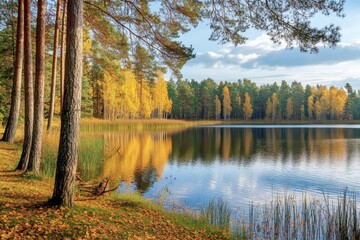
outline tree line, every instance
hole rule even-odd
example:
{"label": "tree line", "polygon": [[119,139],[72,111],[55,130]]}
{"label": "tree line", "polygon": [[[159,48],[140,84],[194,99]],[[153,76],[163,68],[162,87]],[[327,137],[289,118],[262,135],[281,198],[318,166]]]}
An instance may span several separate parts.
{"label": "tree line", "polygon": [[[332,13],[342,17],[344,1],[340,0],[308,1],[289,1],[282,3],[274,0],[270,1],[184,1],[166,0],[152,1],[54,0],[17,0],[2,0],[0,5],[0,118],[6,123],[2,141],[13,143],[21,115],[24,123],[24,136],[22,153],[17,170],[39,174],[41,159],[44,117],[48,119],[47,130],[51,131],[53,113],[59,112],[61,119],[59,146],[53,196],[48,203],[55,205],[73,206],[76,168],[77,164],[80,115],[85,114],[110,118],[126,117],[130,118],[154,116],[166,116],[175,117],[177,113],[183,118],[195,118],[201,114],[203,118],[231,118],[232,114],[241,114],[234,110],[237,106],[232,104],[231,89],[221,88],[222,94],[215,97],[206,90],[207,99],[216,105],[215,114],[214,109],[184,96],[191,92],[191,87],[187,85],[187,81],[179,81],[176,87],[178,99],[184,99],[184,102],[170,104],[171,98],[161,94],[167,89],[170,97],[173,89],[166,87],[160,73],[165,68],[170,69],[174,75],[181,79],[180,68],[190,59],[194,57],[193,49],[184,45],[179,39],[180,34],[188,32],[201,21],[207,20],[212,31],[209,39],[223,44],[230,42],[236,45],[244,43],[246,39],[243,33],[252,28],[265,31],[276,44],[283,40],[289,48],[297,45],[301,51],[317,52],[319,43],[334,47],[340,40],[340,28],[332,24],[327,25],[322,28],[315,28],[310,25],[310,19],[318,12],[327,15]],[[242,106],[245,118],[250,119],[260,113],[256,107],[254,95],[250,92],[245,92]],[[200,98],[199,94],[194,92],[191,98]],[[298,108],[294,99],[294,117]],[[188,109],[193,108],[193,104],[197,105],[195,113]],[[272,113],[277,111],[273,101]],[[178,105],[180,110],[174,111]]]}
{"label": "tree line", "polygon": [[353,90],[352,86],[348,83],[343,87],[338,88],[333,86],[327,87],[322,85],[312,86],[308,85],[304,86],[299,82],[294,81],[290,84],[283,80],[279,86],[279,83],[258,85],[247,78],[236,82],[223,82],[217,83],[213,80],[209,78],[200,82],[193,80],[180,80],[176,81],[170,80],[168,83],[168,91],[172,104],[171,112],[168,117],[179,119],[206,119],[241,120],[262,119],[274,121],[279,120],[347,120],[360,119],[360,94]]}

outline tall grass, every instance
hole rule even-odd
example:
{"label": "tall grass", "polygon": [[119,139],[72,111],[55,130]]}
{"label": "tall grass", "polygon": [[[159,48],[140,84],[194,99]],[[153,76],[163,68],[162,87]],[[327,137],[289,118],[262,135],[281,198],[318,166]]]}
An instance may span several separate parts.
{"label": "tall grass", "polygon": [[[101,175],[102,171],[102,167],[104,159],[105,144],[104,139],[94,136],[82,136],[80,140],[79,149],[79,156],[78,167],[77,171],[80,172],[80,176],[82,180],[87,181],[95,178]],[[59,134],[48,134],[44,140],[44,145],[42,155],[42,163],[41,170],[42,174],[46,177],[51,178],[55,176],[56,162],[57,158],[58,148]]]}
{"label": "tall grass", "polygon": [[247,218],[237,219],[232,224],[234,238],[241,239],[315,239],[337,239],[341,240],[350,239],[360,239],[359,220],[360,215],[358,215],[356,198],[354,194],[349,195],[346,189],[343,194],[339,196],[337,201],[331,202],[329,196],[324,195],[323,201],[316,199],[309,198],[305,195],[302,196],[301,201],[298,201],[294,195],[286,194],[281,197],[277,197],[269,204],[258,206],[251,204],[249,210]]}
{"label": "tall grass", "polygon": [[201,212],[201,218],[203,218],[207,220],[209,224],[215,225],[223,229],[229,229],[230,227],[230,221],[231,209],[229,204],[221,197],[217,198],[214,198],[210,200],[206,208],[202,209]]}
{"label": "tall grass", "polygon": [[148,119],[144,120],[144,119],[139,120],[135,119],[123,120],[115,120],[89,119],[82,119],[80,127],[82,131],[106,131],[129,130],[134,130],[132,129],[141,130],[156,130],[175,129],[191,127],[198,126],[211,125],[223,123],[220,121],[204,121],[206,120],[198,121],[172,120],[164,119]]}

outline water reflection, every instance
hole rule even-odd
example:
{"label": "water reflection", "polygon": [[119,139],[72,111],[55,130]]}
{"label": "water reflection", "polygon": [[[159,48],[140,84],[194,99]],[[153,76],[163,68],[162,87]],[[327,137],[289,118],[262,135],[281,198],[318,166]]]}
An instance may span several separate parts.
{"label": "water reflection", "polygon": [[285,186],[289,192],[320,194],[324,191],[337,196],[346,186],[355,191],[360,182],[357,177],[360,170],[359,147],[360,129],[352,128],[233,128],[208,127],[191,129],[178,132],[161,131],[143,132],[132,131],[108,132],[103,134],[104,151],[103,172],[101,176],[110,178],[111,185],[115,186],[122,182],[122,189],[130,189],[139,191],[147,197],[155,197],[168,183],[168,177],[173,177],[170,188],[173,194],[171,199],[195,206],[200,200],[205,202],[210,198],[221,195],[235,204],[247,203],[252,200],[266,200],[271,195],[277,193],[283,193]]}
{"label": "water reflection", "polygon": [[129,184],[134,183],[138,191],[142,192],[146,192],[156,181],[161,179],[167,160],[172,150],[172,146],[171,137],[168,137],[169,133],[163,132],[111,132],[105,134],[106,156],[105,156],[103,177],[107,177],[110,178],[112,184],[117,184],[121,181]]}

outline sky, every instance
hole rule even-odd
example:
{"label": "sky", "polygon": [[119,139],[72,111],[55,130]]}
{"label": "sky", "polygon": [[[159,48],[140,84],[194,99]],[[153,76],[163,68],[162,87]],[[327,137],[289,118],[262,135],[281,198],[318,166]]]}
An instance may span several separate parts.
{"label": "sky", "polygon": [[296,46],[293,50],[286,49],[285,45],[276,45],[271,42],[265,32],[251,30],[245,34],[249,38],[245,44],[235,47],[231,44],[222,45],[208,40],[211,32],[208,26],[203,23],[196,28],[182,36],[180,40],[187,46],[192,45],[196,58],[192,59],[186,63],[182,70],[183,77],[186,79],[193,79],[200,81],[209,77],[215,80],[216,82],[225,81],[233,82],[239,79],[247,78],[259,84],[264,84],[278,82],[285,80],[290,83],[294,81],[298,81],[304,84],[316,85],[316,84],[343,86],[348,82],[355,88],[360,89],[360,0],[346,0],[344,12],[346,18],[339,18],[334,16],[315,18],[312,23],[321,26],[331,23],[341,26],[341,41],[336,48],[326,48],[320,47],[319,53],[313,54],[300,52]]}

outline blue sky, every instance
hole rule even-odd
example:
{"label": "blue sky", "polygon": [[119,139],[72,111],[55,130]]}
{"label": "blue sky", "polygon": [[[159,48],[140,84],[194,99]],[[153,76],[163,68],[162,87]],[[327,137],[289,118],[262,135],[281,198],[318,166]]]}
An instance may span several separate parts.
{"label": "blue sky", "polygon": [[208,40],[211,32],[206,24],[202,23],[195,29],[181,37],[181,41],[187,45],[192,45],[197,56],[196,58],[191,60],[183,67],[182,72],[184,78],[193,79],[200,81],[209,77],[217,81],[235,81],[239,79],[248,78],[260,84],[277,82],[279,83],[283,80],[290,82],[295,81],[299,81],[305,84],[309,84],[314,85],[318,84],[342,86],[348,81],[356,88],[360,88],[360,28],[358,27],[360,22],[360,0],[347,0],[345,4],[345,11],[346,17],[342,19],[333,16],[327,17],[319,17],[313,20],[313,23],[320,26],[331,22],[341,27],[342,39],[341,43],[334,49],[320,47],[319,54],[301,53],[297,47],[291,50],[285,49],[285,45],[275,45],[270,41],[265,32],[250,31],[245,34],[250,39],[243,45],[235,47],[231,44],[222,45]]}

